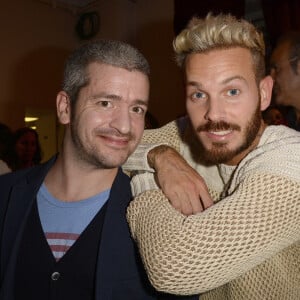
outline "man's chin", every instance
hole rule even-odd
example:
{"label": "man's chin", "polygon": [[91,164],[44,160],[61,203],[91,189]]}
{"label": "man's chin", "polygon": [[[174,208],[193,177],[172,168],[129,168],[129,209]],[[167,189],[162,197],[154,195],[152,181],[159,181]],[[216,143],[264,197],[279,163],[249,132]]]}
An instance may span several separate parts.
{"label": "man's chin", "polygon": [[224,163],[233,157],[227,153],[222,152],[218,151],[207,151],[203,153],[203,158],[205,162],[205,163],[210,164],[220,164]]}
{"label": "man's chin", "polygon": [[236,155],[238,155],[238,148],[228,148],[228,144],[219,144],[219,145],[208,148],[210,149],[204,148],[203,151],[203,157],[204,161],[208,164],[225,164],[235,158]]}

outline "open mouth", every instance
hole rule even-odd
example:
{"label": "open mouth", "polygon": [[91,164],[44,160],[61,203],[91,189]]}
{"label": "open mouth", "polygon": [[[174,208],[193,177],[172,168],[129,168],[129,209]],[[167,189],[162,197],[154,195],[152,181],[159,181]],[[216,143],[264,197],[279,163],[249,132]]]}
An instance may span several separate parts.
{"label": "open mouth", "polygon": [[215,135],[219,136],[223,136],[231,133],[233,130],[229,129],[231,130],[214,131],[209,131],[209,133]]}
{"label": "open mouth", "polygon": [[127,146],[130,140],[126,137],[107,136],[104,135],[100,136],[110,145],[114,147],[122,148],[123,147]]}

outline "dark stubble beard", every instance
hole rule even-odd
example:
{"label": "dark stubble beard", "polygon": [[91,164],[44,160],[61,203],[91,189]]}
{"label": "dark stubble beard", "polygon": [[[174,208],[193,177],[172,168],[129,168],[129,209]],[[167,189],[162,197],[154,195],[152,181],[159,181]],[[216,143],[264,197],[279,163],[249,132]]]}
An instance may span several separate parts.
{"label": "dark stubble beard", "polygon": [[[87,149],[87,145],[84,145],[82,140],[78,134],[78,127],[80,126],[75,116],[76,113],[75,110],[71,116],[71,122],[70,126],[71,138],[74,145],[77,156],[79,160],[93,166],[98,169],[110,169],[118,167],[125,162],[128,156],[122,158],[118,157],[115,162],[111,158],[98,153],[99,152],[96,146],[91,145],[91,147]],[[95,128],[94,131],[95,136],[103,134],[110,135],[120,136],[128,138],[130,140],[134,140],[137,138],[130,133],[126,135],[119,134],[115,129]]]}
{"label": "dark stubble beard", "polygon": [[71,137],[77,156],[78,160],[79,160],[93,166],[98,169],[106,169],[107,167],[105,161],[106,160],[102,158],[97,155],[97,149],[94,147],[90,149],[89,149],[84,145],[82,140],[78,134],[78,129],[80,125],[79,124],[77,114],[77,103],[72,106],[71,115],[71,120],[70,129]]}
{"label": "dark stubble beard", "polygon": [[[261,125],[261,121],[260,100],[255,111],[247,125],[245,131],[242,144],[235,149],[231,150],[228,149],[226,143],[213,143],[211,148],[207,149],[200,139],[199,141],[200,151],[200,155],[203,161],[208,164],[218,164],[225,163],[231,160],[236,156],[251,146],[258,134]],[[204,131],[227,130],[233,129],[231,130],[241,131],[241,127],[236,124],[232,124],[221,121],[222,122],[212,122],[210,121],[205,124],[200,126],[195,130],[198,132]]]}
{"label": "dark stubble beard", "polygon": [[97,149],[87,149],[84,145],[81,139],[78,134],[77,129],[78,125],[76,121],[72,120],[70,128],[71,132],[71,136],[77,156],[77,158],[81,161],[88,163],[89,165],[93,165],[96,168],[101,169],[106,168],[105,166],[105,162],[100,159],[96,154]]}

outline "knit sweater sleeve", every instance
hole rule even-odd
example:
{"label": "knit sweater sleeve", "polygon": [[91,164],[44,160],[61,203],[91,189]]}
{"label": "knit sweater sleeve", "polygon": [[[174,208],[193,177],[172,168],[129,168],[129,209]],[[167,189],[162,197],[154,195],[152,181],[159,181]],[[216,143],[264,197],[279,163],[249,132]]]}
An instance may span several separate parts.
{"label": "knit sweater sleeve", "polygon": [[251,172],[236,187],[234,191],[224,199],[202,213],[186,217],[175,210],[159,190],[145,192],[130,203],[127,216],[133,236],[137,243],[150,280],[156,289],[175,294],[198,294],[218,287],[236,278],[300,239],[300,182],[290,178],[268,173]]}
{"label": "knit sweater sleeve", "polygon": [[168,145],[180,152],[181,139],[180,136],[184,129],[186,122],[185,117],[171,122],[160,128],[159,129],[145,130],[142,140],[140,144],[133,154],[129,157],[126,163],[122,167],[125,172],[132,177],[131,184],[131,188],[133,196],[138,195],[144,191],[154,189],[158,189],[157,183],[154,178],[154,171],[148,164],[147,156],[149,151],[154,148],[158,146],[163,144]]}
{"label": "knit sweater sleeve", "polygon": [[177,121],[173,121],[160,128],[156,129],[145,130],[142,140],[140,144],[135,151],[128,159],[122,168],[127,172],[136,171],[144,171],[153,172],[154,170],[148,166],[147,155],[150,150],[159,145],[164,144],[168,145],[172,147],[178,151],[180,151],[180,129]]}

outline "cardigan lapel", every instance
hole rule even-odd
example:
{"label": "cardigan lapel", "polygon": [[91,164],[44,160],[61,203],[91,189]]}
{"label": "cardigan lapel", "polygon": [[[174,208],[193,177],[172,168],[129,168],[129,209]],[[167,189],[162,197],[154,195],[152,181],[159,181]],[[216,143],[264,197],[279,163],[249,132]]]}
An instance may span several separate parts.
{"label": "cardigan lapel", "polygon": [[128,270],[124,265],[124,256],[130,258],[131,252],[133,252],[132,244],[126,219],[126,209],[128,204],[131,199],[130,182],[128,177],[119,169],[117,176],[112,186],[110,196],[108,200],[106,212],[102,230],[101,242],[98,256],[95,286],[96,300],[104,300],[111,299],[111,294],[113,286],[119,280],[124,277]]}
{"label": "cardigan lapel", "polygon": [[[49,169],[54,162],[55,158],[53,158],[45,164],[33,168],[27,172],[28,173],[13,185],[11,191],[4,224],[1,245],[1,274],[5,273],[2,285],[2,291],[12,291],[12,287],[15,267],[20,243],[29,212],[36,197],[37,192],[45,177]],[[8,295],[1,295],[0,299],[11,299]]]}

